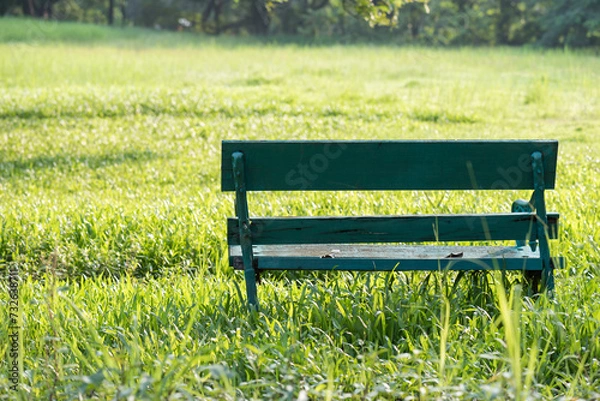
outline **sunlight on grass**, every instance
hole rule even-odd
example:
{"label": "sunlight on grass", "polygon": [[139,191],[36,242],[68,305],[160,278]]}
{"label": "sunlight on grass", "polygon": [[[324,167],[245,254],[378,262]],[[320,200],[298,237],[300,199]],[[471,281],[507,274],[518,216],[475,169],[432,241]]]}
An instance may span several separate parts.
{"label": "sunlight on grass", "polygon": [[[76,26],[58,27],[47,41],[24,39],[0,18],[0,163],[0,267],[18,267],[23,321],[23,371],[20,398],[25,399],[296,399],[302,394],[311,399],[452,399],[495,400],[600,399],[600,269],[599,176],[600,60],[591,54],[511,49],[425,49],[382,46],[324,46],[282,45],[209,38],[182,39],[174,34],[145,36],[134,30],[89,32],[89,48],[65,39]],[[264,304],[261,313],[249,318],[242,297],[243,277],[227,266],[225,221],[233,212],[233,195],[220,193],[220,141],[230,139],[453,139],[554,138],[559,140],[557,190],[547,192],[548,209],[560,212],[561,240],[551,246],[567,259],[567,268],[556,272],[557,298],[533,300],[522,294],[521,275],[400,273],[396,274],[265,274],[259,292]],[[514,199],[529,197],[529,192],[409,192],[393,193],[252,193],[248,199],[255,215],[337,215],[508,212]],[[7,326],[0,325],[0,353],[8,353]],[[0,389],[8,388],[6,357],[0,365]],[[0,304],[8,305],[8,286],[1,282]],[[7,307],[1,307],[0,321],[8,322]],[[0,391],[0,400],[14,395]]]}

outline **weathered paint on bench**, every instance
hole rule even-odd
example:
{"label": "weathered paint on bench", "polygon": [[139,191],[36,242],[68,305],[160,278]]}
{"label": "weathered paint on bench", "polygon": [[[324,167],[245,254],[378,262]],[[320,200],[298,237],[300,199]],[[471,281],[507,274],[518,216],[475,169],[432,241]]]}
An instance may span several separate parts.
{"label": "weathered paint on bench", "polygon": [[[494,269],[523,271],[537,290],[538,284],[551,293],[554,287],[553,268],[565,264],[562,258],[551,258],[547,241],[558,237],[558,214],[546,212],[544,190],[554,188],[558,141],[522,141],[224,141],[222,145],[222,191],[236,191],[236,218],[227,219],[230,265],[244,270],[249,304],[252,308],[258,306],[256,280],[259,270],[345,270],[378,271],[433,270],[485,270]],[[347,190],[502,190],[506,189],[533,189],[530,201],[515,201],[511,213],[452,215],[331,217],[249,217],[246,191]],[[515,240],[518,247],[369,245],[363,243],[395,243],[451,241],[487,241],[491,240]]]}
{"label": "weathered paint on bench", "polygon": [[[405,271],[418,270],[427,271],[450,270],[474,270],[541,271],[543,267],[539,252],[526,247],[484,246],[443,246],[439,245],[421,246],[392,245],[387,246],[336,244],[312,244],[308,245],[254,245],[253,253],[256,258],[254,267],[260,270],[315,270],[350,271]],[[243,270],[244,266],[240,246],[231,246],[230,251],[230,265],[239,270]],[[558,263],[564,263],[561,258]]]}

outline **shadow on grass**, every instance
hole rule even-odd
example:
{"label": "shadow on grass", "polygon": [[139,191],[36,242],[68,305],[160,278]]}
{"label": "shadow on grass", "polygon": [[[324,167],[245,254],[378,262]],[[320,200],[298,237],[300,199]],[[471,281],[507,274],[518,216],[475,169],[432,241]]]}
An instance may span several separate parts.
{"label": "shadow on grass", "polygon": [[50,169],[65,170],[67,171],[81,168],[85,168],[94,170],[106,167],[128,163],[143,163],[158,159],[165,157],[164,156],[148,150],[134,150],[130,151],[89,155],[72,155],[68,154],[46,155],[42,155],[32,158],[11,160],[5,161],[1,151],[0,152],[0,178],[9,178],[26,175],[32,172]]}

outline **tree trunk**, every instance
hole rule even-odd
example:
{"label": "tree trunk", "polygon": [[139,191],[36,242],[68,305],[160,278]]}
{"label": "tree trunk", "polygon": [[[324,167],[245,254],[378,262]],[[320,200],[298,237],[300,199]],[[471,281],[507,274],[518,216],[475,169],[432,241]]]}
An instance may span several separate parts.
{"label": "tree trunk", "polygon": [[512,17],[514,10],[512,0],[499,0],[499,15],[497,20],[496,29],[496,40],[497,44],[505,45],[510,43],[510,28]]}
{"label": "tree trunk", "polygon": [[263,35],[267,35],[270,22],[270,18],[268,14],[264,0],[251,0],[251,6],[249,20],[249,26],[251,33]]}
{"label": "tree trunk", "polygon": [[221,32],[220,22],[220,18],[222,3],[222,2],[218,0],[215,3],[214,13],[215,15],[214,20],[215,18],[215,31],[218,36]]}
{"label": "tree trunk", "polygon": [[23,13],[32,17],[36,17],[36,13],[34,5],[33,0],[23,0],[22,6],[23,8]]}
{"label": "tree trunk", "polygon": [[122,18],[121,23],[122,27],[126,26],[127,18],[127,12],[126,14],[127,8],[125,4],[126,3],[122,3],[120,7],[121,11]]}
{"label": "tree trunk", "polygon": [[108,15],[108,23],[109,25],[113,25],[114,23],[114,0],[109,0]]}
{"label": "tree trunk", "polygon": [[52,0],[47,0],[45,4],[44,18],[47,19],[52,19],[53,15],[53,8],[54,2],[50,1]]}

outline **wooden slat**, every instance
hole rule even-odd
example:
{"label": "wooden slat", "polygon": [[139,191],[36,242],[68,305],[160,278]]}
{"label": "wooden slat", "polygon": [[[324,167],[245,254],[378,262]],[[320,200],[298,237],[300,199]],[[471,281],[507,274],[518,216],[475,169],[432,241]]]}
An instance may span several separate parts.
{"label": "wooden slat", "polygon": [[[537,239],[537,218],[534,213],[508,213],[504,214],[440,215],[337,217],[291,217],[269,218],[251,218],[252,244],[300,244],[390,242],[464,241],[497,240],[514,240]],[[231,246],[240,244],[238,219],[228,218],[228,242]],[[549,239],[557,239],[558,213],[549,213]]]}
{"label": "wooden slat", "polygon": [[336,271],[427,271],[450,270],[493,270],[524,271],[541,270],[541,263],[539,259],[523,259],[519,260],[509,259],[500,260],[496,259],[447,259],[439,260],[383,259],[377,260],[355,259],[341,259],[337,260],[321,259],[314,259],[302,257],[296,258],[260,258],[257,267],[261,270],[313,270]]}
{"label": "wooden slat", "polygon": [[533,189],[533,179],[531,164],[531,153],[538,151],[543,154],[546,189],[554,189],[558,142],[549,140],[539,141],[510,141],[222,141],[222,191],[233,191],[232,154],[237,151],[243,152],[246,162],[246,189],[250,191],[279,190],[283,191],[300,190],[459,190],[482,189]]}
{"label": "wooden slat", "polygon": [[[261,270],[349,270],[372,271],[443,270],[491,270],[495,269],[514,270],[541,270],[542,265],[538,250],[533,251],[527,246],[521,248],[513,247],[484,246],[480,247],[442,246],[394,246],[348,245],[266,245],[254,247],[254,254],[257,268]],[[230,264],[237,269],[244,268],[239,246],[231,246],[230,251]],[[564,266],[564,259],[555,257],[556,268]]]}

